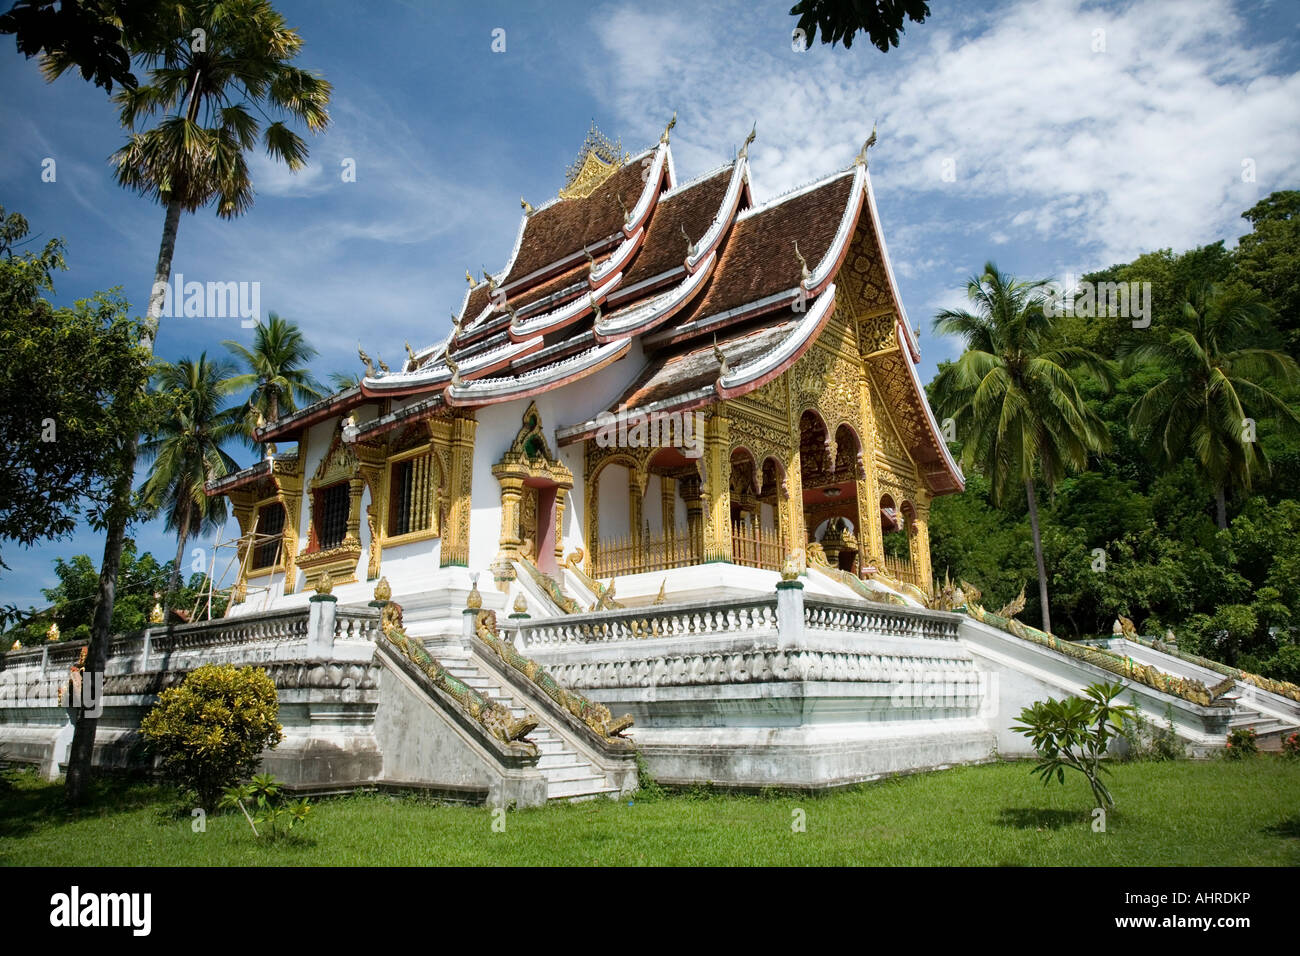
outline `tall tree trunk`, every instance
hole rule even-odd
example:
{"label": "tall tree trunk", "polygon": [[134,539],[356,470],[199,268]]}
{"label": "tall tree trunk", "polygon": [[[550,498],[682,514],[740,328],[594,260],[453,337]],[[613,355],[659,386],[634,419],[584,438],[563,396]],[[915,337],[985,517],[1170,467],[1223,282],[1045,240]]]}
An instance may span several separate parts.
{"label": "tall tree trunk", "polygon": [[1227,529],[1226,504],[1226,494],[1224,486],[1220,484],[1215,488],[1216,516],[1217,526],[1221,530]]}
{"label": "tall tree trunk", "polygon": [[1037,568],[1040,600],[1042,612],[1042,628],[1046,633],[1051,634],[1050,612],[1044,559],[1038,519],[1038,509],[1033,478],[1026,480],[1027,499]]}
{"label": "tall tree trunk", "polygon": [[189,535],[192,507],[187,501],[187,506],[181,520],[181,524],[178,535],[178,545],[174,565],[170,576],[167,590],[163,604],[164,616],[164,623],[168,622],[173,597],[178,587],[181,576],[180,567],[183,560],[185,546]]}
{"label": "tall tree trunk", "polygon": [[[103,673],[106,669],[117,580],[126,531],[131,513],[131,497],[139,445],[139,434],[134,432],[126,443],[107,523],[107,534],[98,587],[85,669],[88,674]],[[164,226],[146,320],[140,338],[140,345],[146,354],[145,362],[150,362],[170,276],[179,222],[182,209],[178,201],[173,200],[166,208]],[[69,756],[65,794],[68,803],[79,804],[85,799],[91,777],[93,750],[98,718],[89,716],[79,700],[75,728]]]}

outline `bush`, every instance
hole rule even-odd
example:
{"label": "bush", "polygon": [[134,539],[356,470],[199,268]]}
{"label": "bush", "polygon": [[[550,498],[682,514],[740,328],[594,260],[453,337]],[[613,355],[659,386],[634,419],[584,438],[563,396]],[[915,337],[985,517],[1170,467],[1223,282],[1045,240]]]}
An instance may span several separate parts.
{"label": "bush", "polygon": [[1069,697],[1059,701],[1049,698],[1024,708],[1019,716],[1020,724],[1010,728],[1030,738],[1040,759],[1033,772],[1041,776],[1045,786],[1055,777],[1063,785],[1066,769],[1074,769],[1086,777],[1097,805],[1107,809],[1114,807],[1114,799],[1101,779],[1101,772],[1110,772],[1100,763],[1112,739],[1124,733],[1126,720],[1131,719],[1135,712],[1133,705],[1117,705],[1112,702],[1124,690],[1121,683],[1096,683],[1085,687],[1082,697]]}
{"label": "bush", "polygon": [[1282,739],[1282,751],[1285,756],[1295,758],[1300,758],[1300,733],[1292,733]]}
{"label": "bush", "polygon": [[1229,759],[1244,759],[1258,754],[1257,733],[1252,727],[1234,729],[1228,734],[1225,752],[1225,756]]}
{"label": "bush", "polygon": [[1168,723],[1168,727],[1161,727],[1146,719],[1138,712],[1134,713],[1124,733],[1124,737],[1128,741],[1129,749],[1124,759],[1130,761],[1163,761],[1180,759],[1186,756],[1185,746],[1174,730],[1174,719],[1171,705],[1166,707],[1165,718]]}
{"label": "bush", "polygon": [[142,722],[141,730],[152,751],[160,757],[163,771],[178,787],[195,792],[202,808],[213,810],[224,789],[256,771],[262,751],[276,746],[282,740],[282,729],[278,721],[278,700],[275,685],[265,671],[255,667],[207,664],[191,672],[180,685],[165,690]]}
{"label": "bush", "polygon": [[[249,784],[229,786],[225,789],[221,802],[222,808],[238,808],[247,820],[255,836],[260,837],[264,835],[273,840],[288,836],[296,825],[305,822],[313,806],[304,798],[290,803],[283,793],[283,785],[270,774],[258,774]],[[250,815],[248,808],[250,804],[256,809],[256,816]],[[262,824],[265,829],[259,833],[257,824]]]}

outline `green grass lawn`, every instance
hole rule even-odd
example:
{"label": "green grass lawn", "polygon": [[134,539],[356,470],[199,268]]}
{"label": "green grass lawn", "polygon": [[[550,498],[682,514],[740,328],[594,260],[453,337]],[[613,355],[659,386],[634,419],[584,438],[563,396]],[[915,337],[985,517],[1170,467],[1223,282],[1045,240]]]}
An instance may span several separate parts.
{"label": "green grass lawn", "polygon": [[[1046,788],[1029,774],[1031,763],[1009,762],[896,778],[821,797],[689,796],[563,804],[505,814],[505,832],[494,832],[492,811],[375,794],[321,800],[296,838],[272,843],[256,840],[239,813],[209,816],[205,832],[193,833],[189,813],[168,790],[141,784],[99,783],[92,806],[75,813],[61,806],[62,784],[44,784],[28,773],[7,773],[0,794],[0,865],[480,865],[484,864],[717,865],[1300,865],[1300,761],[1265,755],[1255,760],[1124,764],[1115,766],[1110,785],[1119,806],[1109,817],[1105,834],[1092,831],[1089,792],[1081,777]],[[792,832],[798,810],[806,814],[806,832]]]}

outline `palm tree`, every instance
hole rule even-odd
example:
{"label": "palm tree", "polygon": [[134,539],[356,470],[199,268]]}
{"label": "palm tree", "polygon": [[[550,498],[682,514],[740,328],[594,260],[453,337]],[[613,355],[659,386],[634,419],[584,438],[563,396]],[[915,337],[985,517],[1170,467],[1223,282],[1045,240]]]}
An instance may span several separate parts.
{"label": "palm tree", "polygon": [[357,373],[336,372],[338,371],[329,374],[329,381],[336,393],[346,391],[356,387],[360,384],[362,376]]}
{"label": "palm tree", "polygon": [[217,526],[226,520],[225,498],[205,494],[205,483],[234,471],[240,466],[222,447],[242,434],[238,407],[220,408],[232,389],[228,381],[234,365],[226,361],[211,362],[203,352],[196,361],[185,357],[175,364],[161,362],[155,377],[156,386],[170,404],[169,413],[141,448],[142,455],[153,464],[140,493],[146,508],[155,513],[165,512],[167,528],[177,532],[178,541],[176,557],[165,595],[164,609],[170,609],[172,596],[178,586],[185,545],[192,532]]}
{"label": "palm tree", "polygon": [[253,391],[247,403],[246,432],[250,436],[259,419],[267,424],[277,421],[282,412],[295,411],[298,401],[311,401],[324,397],[324,388],[310,373],[306,366],[317,353],[305,340],[298,326],[272,312],[265,324],[257,324],[252,349],[229,339],[222,343],[237,356],[250,371],[231,378],[230,385],[237,389],[252,387]]}
{"label": "palm tree", "polygon": [[1051,633],[1047,582],[1038,517],[1036,480],[1053,489],[1068,471],[1086,468],[1088,454],[1104,451],[1110,443],[1103,422],[1085,403],[1068,369],[1079,367],[1093,373],[1108,389],[1114,377],[1108,364],[1084,348],[1054,344],[1052,322],[1043,309],[1047,280],[1021,281],[999,272],[994,262],[988,262],[982,275],[970,278],[966,291],[975,311],[944,310],[935,315],[935,331],[961,337],[967,350],[954,362],[943,367],[933,383],[940,415],[953,418],[963,438],[964,464],[977,466],[989,478],[993,503],[998,505],[1013,482],[1025,487],[1037,567],[1043,630]]}
{"label": "palm tree", "polygon": [[[249,210],[255,194],[243,153],[257,145],[259,132],[266,151],[294,171],[306,165],[307,146],[286,123],[298,120],[314,133],[328,127],[329,82],[292,64],[303,42],[266,0],[173,0],[159,12],[167,23],[128,38],[131,54],[147,81],[116,94],[122,123],[130,131],[127,143],[113,155],[119,184],[164,205],[166,212],[148,311],[140,339],[144,362],[150,360],[168,284],[180,216],[215,203],[218,216],[230,219]],[[114,489],[115,503],[107,515],[105,548],[86,667],[98,672],[105,668],[117,578],[127,524],[139,437],[133,434],[123,452],[125,463]],[[65,795],[72,804],[82,801],[89,778],[97,719],[79,711],[70,754]],[[41,62],[47,78],[54,79],[76,66],[73,56],[58,50]],[[141,129],[153,116],[162,116],[155,127]]]}
{"label": "palm tree", "polygon": [[1270,378],[1289,385],[1300,379],[1300,369],[1294,359],[1282,352],[1256,347],[1272,313],[1266,306],[1248,296],[1230,293],[1211,283],[1199,282],[1188,288],[1180,320],[1164,341],[1120,348],[1128,369],[1141,362],[1154,362],[1168,374],[1135,404],[1129,416],[1134,437],[1149,437],[1161,464],[1168,466],[1190,456],[1214,490],[1218,528],[1227,528],[1226,500],[1228,487],[1235,484],[1249,490],[1254,470],[1268,467],[1262,448],[1247,431],[1250,420],[1274,417],[1289,431],[1300,425],[1300,416],[1268,386]]}

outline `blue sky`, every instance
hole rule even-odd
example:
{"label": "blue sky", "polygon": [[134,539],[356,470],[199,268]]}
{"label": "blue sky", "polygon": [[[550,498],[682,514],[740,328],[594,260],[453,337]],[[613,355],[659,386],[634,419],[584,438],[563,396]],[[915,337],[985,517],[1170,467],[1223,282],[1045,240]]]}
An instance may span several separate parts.
{"label": "blue sky", "polygon": [[[1186,0],[1099,4],[1062,0],[961,5],[932,0],[928,22],[909,26],[899,48],[882,55],[861,38],[854,48],[792,50],[790,2],[458,4],[394,0],[282,0],[276,5],[306,41],[301,62],[333,82],[332,127],[311,141],[311,166],[295,175],[253,156],[257,203],[248,216],[226,223],[209,211],[182,219],[173,267],[188,279],[260,282],[262,308],[296,320],[319,353],[317,372],[357,371],[356,342],[391,361],[442,336],[465,288],[464,271],[500,270],[511,250],[523,196],[535,205],[554,195],[592,120],[632,152],[655,141],[674,109],[679,117],[672,139],[679,178],[689,178],[727,159],[757,121],[751,161],[759,201],[848,165],[875,121],[879,124],[870,166],[890,251],[910,319],[921,333],[923,381],[958,350],[928,329],[934,311],[961,303],[964,280],[990,258],[1016,275],[1075,275],[1155,249],[1234,239],[1245,230],[1239,213],[1273,190],[1300,186],[1300,4]],[[106,158],[124,139],[104,91],[71,77],[50,85],[0,37],[0,205],[24,213],[40,238],[65,237],[70,270],[59,278],[60,303],[119,285],[139,312],[145,306],[162,223],[163,210],[115,186]],[[0,604],[41,605],[55,557],[102,553],[102,538],[85,528],[71,538],[27,549],[5,546]],[[162,357],[223,353],[222,339],[252,340],[237,319],[165,319],[157,346]],[[132,529],[141,548],[169,559],[176,544],[157,522]],[[56,182],[41,182],[42,159],[57,162]],[[355,160],[356,182],[342,182],[341,163]],[[493,30],[504,30],[505,52],[492,52]]]}

